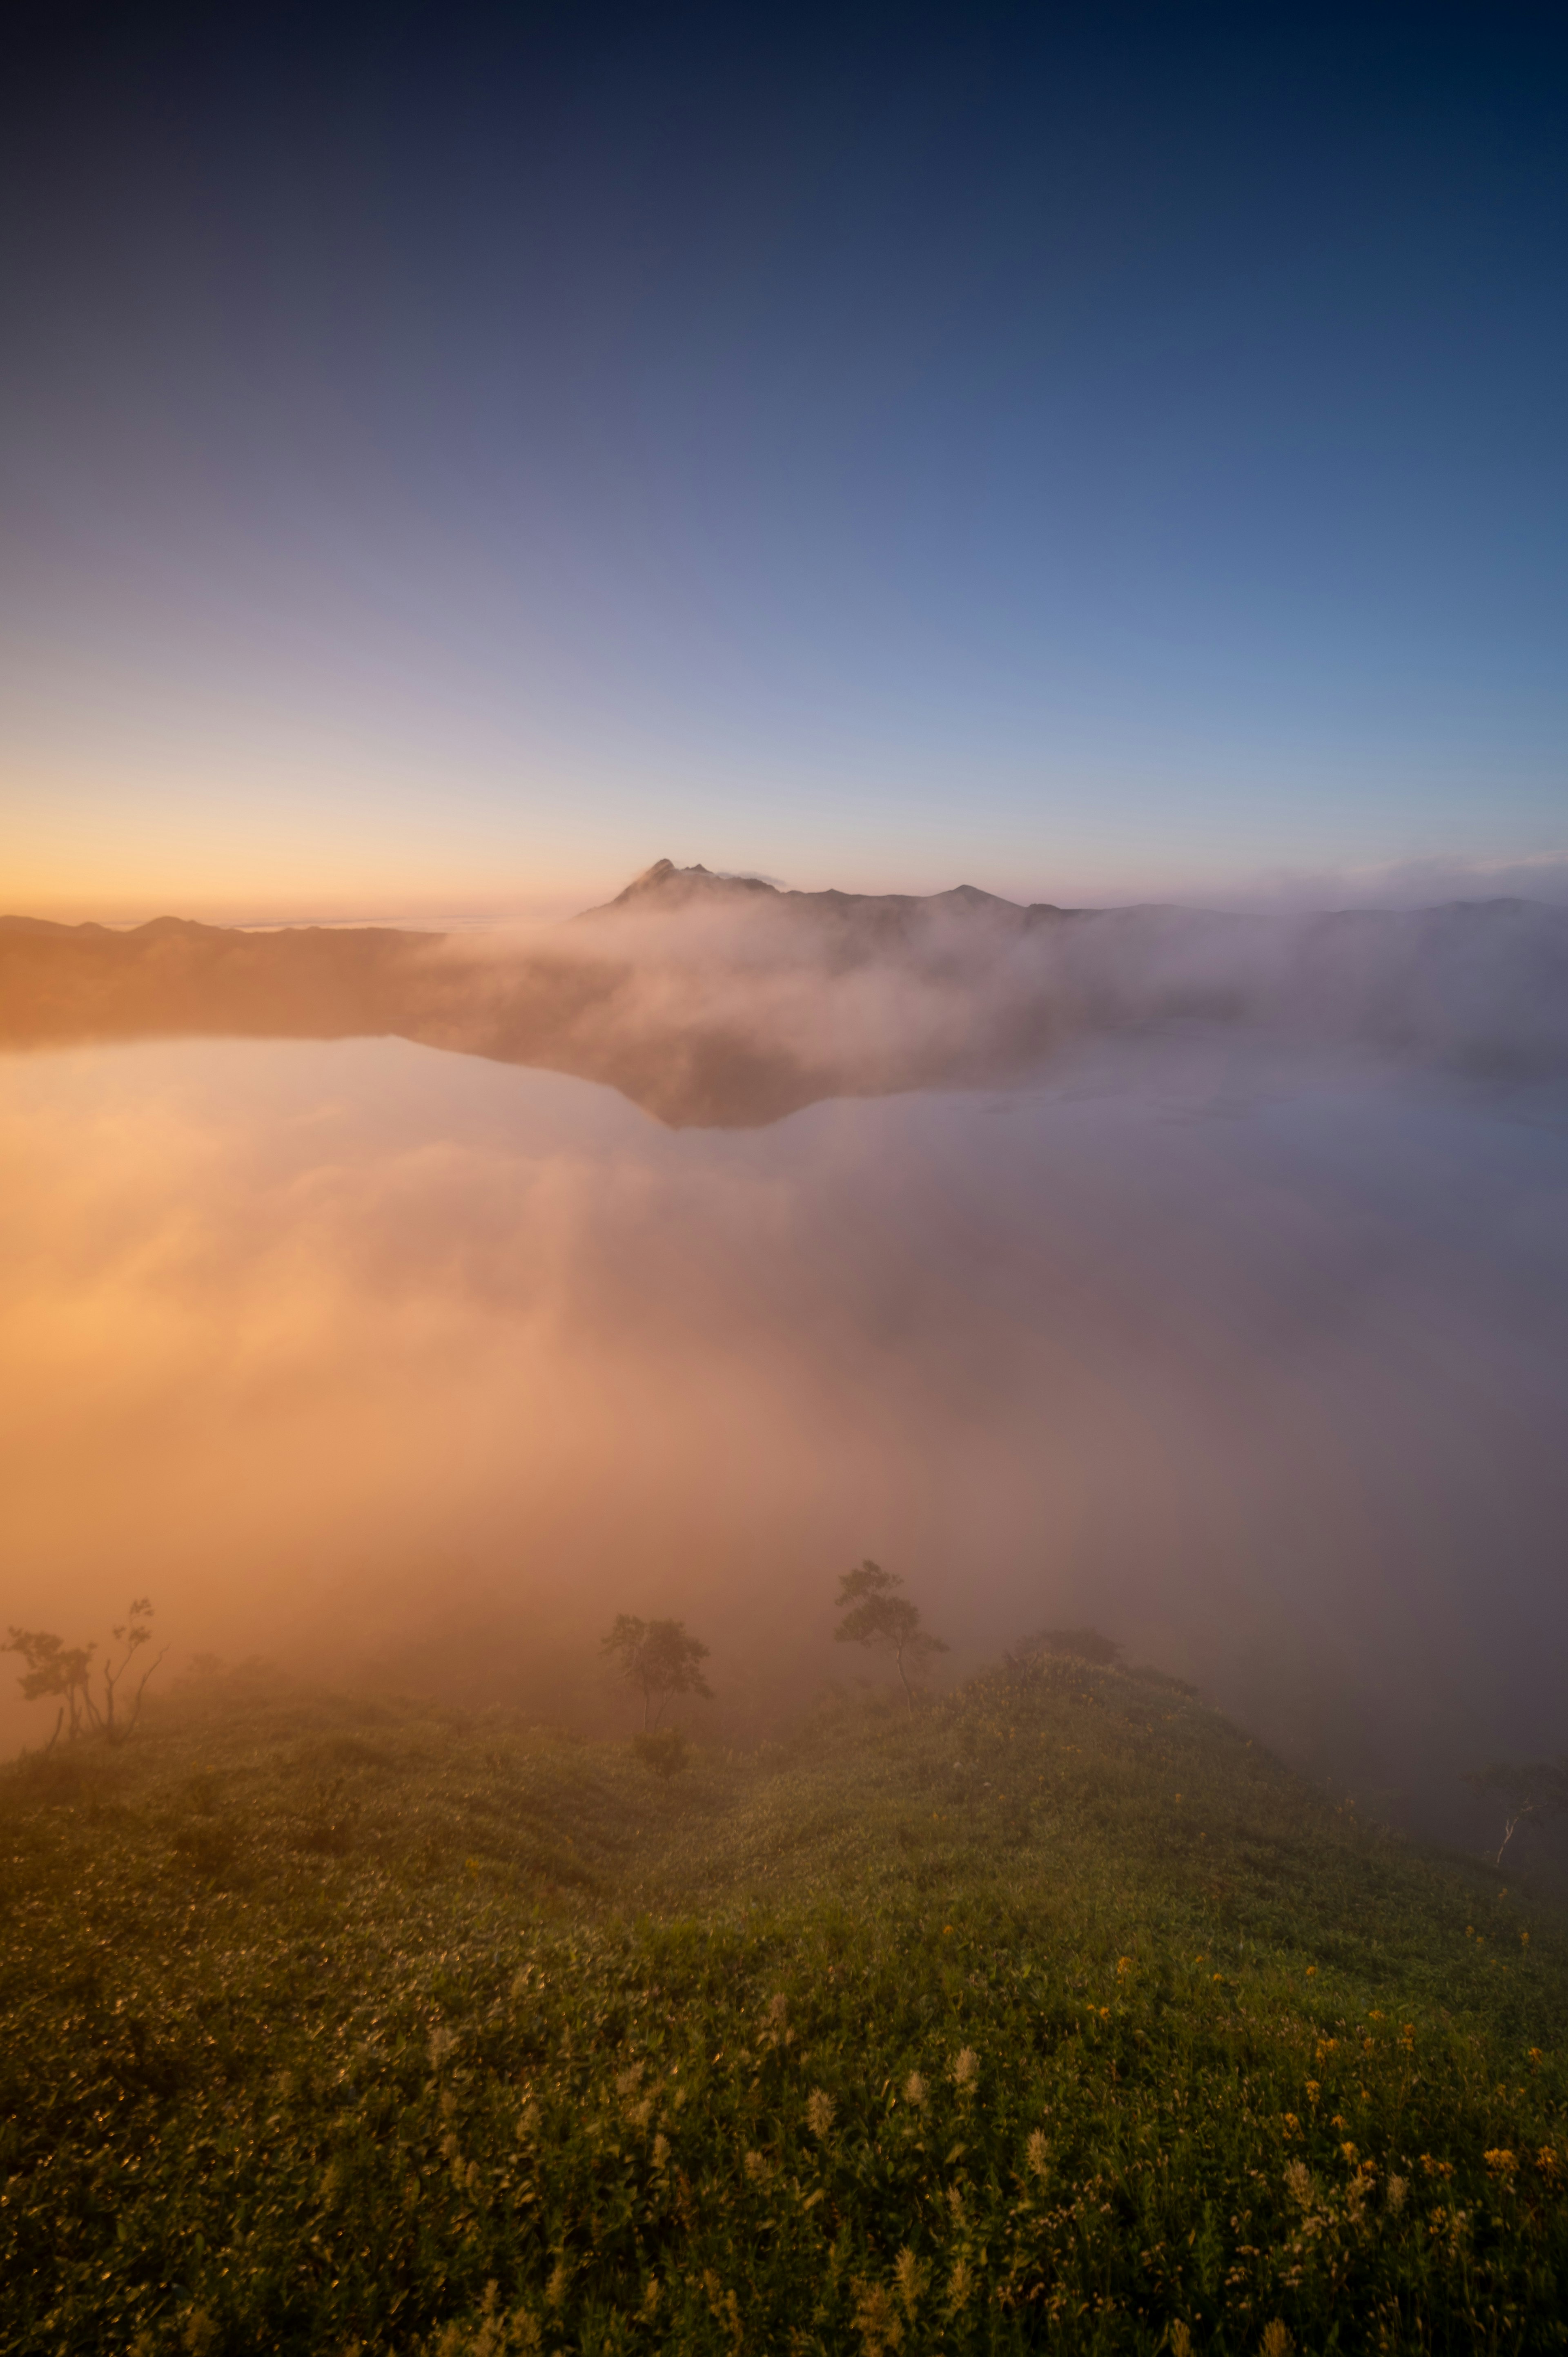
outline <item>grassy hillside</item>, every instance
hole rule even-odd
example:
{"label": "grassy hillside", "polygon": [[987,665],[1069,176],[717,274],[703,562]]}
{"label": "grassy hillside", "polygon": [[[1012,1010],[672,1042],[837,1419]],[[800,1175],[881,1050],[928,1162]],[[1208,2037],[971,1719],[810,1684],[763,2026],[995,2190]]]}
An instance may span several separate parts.
{"label": "grassy hillside", "polygon": [[416,1709],[226,1690],[165,1713],[121,1752],[23,1763],[1,1778],[0,2352],[778,2352],[1544,2350],[1568,2346],[1568,2120],[1563,2113],[1568,1943],[1504,1876],[1418,1855],[1326,1805],[1216,1714],[1159,1679],[1053,1663],[1031,1684],[988,1677],[908,1719],[869,1700],[848,1702],[762,1760],[704,1756],[666,1785],[623,1751]]}

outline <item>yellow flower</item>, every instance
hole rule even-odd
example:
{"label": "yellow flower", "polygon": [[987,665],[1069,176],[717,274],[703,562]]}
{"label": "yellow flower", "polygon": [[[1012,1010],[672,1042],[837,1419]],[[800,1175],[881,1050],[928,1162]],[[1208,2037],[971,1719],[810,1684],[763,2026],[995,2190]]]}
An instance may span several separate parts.
{"label": "yellow flower", "polygon": [[835,2100],[825,2091],[819,2087],[813,2090],[808,2100],[806,2110],[807,2123],[812,2134],[819,2138],[825,2138],[831,2129],[836,2111]]}
{"label": "yellow flower", "polygon": [[1487,2151],[1484,2155],[1486,2165],[1496,2173],[1507,2177],[1518,2169],[1518,2158],[1512,2150],[1505,2148],[1497,2148]]}

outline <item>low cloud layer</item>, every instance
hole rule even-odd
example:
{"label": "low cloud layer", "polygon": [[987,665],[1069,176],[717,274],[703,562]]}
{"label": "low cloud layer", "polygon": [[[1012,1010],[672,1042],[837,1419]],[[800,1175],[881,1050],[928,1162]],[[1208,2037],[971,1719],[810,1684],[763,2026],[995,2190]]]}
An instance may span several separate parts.
{"label": "low cloud layer", "polygon": [[106,1623],[129,1592],[150,1589],[182,1651],[263,1652],[611,1724],[594,1639],[615,1609],[682,1613],[714,1645],[715,1729],[756,1732],[846,1659],[827,1641],[836,1573],[867,1553],[904,1571],[962,1664],[1043,1620],[1086,1618],[1205,1685],[1313,1770],[1350,1781],[1419,1821],[1447,1824],[1456,1768],[1492,1750],[1557,1749],[1568,1374],[1568,1103],[1559,1082],[1480,1083],[1192,1017],[1070,1045],[1029,1085],[821,1104],[755,1131],[664,1130],[606,1089],[389,1042],[161,1044],[34,1055],[0,1063],[0,1144],[7,1203],[0,1346],[6,1620],[77,1631]]}
{"label": "low cloud layer", "polygon": [[1513,899],[1403,910],[1221,912],[1161,908],[1078,911],[1014,905],[965,888],[925,899],[789,892],[661,863],[605,910],[525,934],[447,938],[381,931],[249,934],[166,921],[119,935],[92,928],[0,925],[0,1041],[17,1046],[183,1034],[299,1037],[386,1035],[605,1082],[671,1125],[756,1126],[827,1098],[1015,1082],[1089,1045],[1199,1026],[1223,1028],[1250,1050],[1335,1051],[1508,1081],[1568,1072],[1568,910]]}

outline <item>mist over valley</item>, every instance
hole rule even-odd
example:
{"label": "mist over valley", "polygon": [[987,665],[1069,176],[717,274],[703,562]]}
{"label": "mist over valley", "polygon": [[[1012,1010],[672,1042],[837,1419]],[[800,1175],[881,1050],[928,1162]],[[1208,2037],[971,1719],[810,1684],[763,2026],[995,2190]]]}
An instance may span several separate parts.
{"label": "mist over valley", "polygon": [[1515,902],[1356,918],[1227,919],[1182,910],[1027,911],[962,891],[926,901],[799,895],[660,864],[611,906],[541,937],[7,927],[4,1088],[8,1203],[6,1512],[18,1619],[102,1620],[121,1587],[156,1589],[186,1652],[252,1653],[601,1726],[614,1708],[593,1651],[599,1621],[621,1604],[682,1613],[714,1644],[714,1740],[759,1741],[836,1672],[822,1602],[842,1563],[870,1555],[904,1571],[961,1661],[983,1661],[1040,1623],[1089,1621],[1208,1692],[1305,1770],[1403,1824],[1452,1835],[1489,1822],[1457,1780],[1480,1757],[1554,1741],[1568,1405],[1567,915]]}

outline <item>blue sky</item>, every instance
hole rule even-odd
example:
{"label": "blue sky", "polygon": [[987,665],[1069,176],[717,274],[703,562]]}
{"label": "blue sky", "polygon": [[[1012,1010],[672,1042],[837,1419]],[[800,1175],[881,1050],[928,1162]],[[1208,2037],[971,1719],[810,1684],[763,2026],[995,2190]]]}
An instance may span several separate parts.
{"label": "blue sky", "polygon": [[7,106],[1,262],[14,359],[0,387],[0,776],[11,812],[6,904],[53,913],[519,913],[574,906],[661,854],[819,884],[935,889],[963,877],[1025,899],[1220,894],[1287,875],[1333,892],[1409,862],[1562,879],[1568,853],[1567,40],[1559,11],[1515,8],[703,11],[404,6],[39,13]]}

